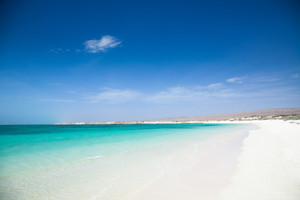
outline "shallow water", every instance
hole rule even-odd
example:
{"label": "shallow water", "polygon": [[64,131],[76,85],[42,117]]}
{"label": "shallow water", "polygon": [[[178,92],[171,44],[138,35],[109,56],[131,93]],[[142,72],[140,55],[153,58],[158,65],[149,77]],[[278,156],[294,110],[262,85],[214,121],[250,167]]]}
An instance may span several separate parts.
{"label": "shallow water", "polygon": [[245,129],[245,125],[223,124],[179,124],[151,125],[35,125],[13,126],[0,126],[0,195],[6,199],[119,199],[123,195],[131,196],[138,191],[165,175],[166,166],[176,166],[168,170],[185,170],[196,163],[197,157],[209,148],[214,148],[215,142],[214,138],[240,132]]}

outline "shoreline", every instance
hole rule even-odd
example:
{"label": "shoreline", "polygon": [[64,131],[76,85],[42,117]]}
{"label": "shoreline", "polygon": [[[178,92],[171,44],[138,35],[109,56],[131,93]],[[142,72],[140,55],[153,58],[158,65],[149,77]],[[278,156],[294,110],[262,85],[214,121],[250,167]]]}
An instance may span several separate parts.
{"label": "shoreline", "polygon": [[[183,142],[180,146],[170,143],[168,148],[164,145],[151,148],[121,157],[98,157],[87,160],[77,165],[42,171],[22,177],[17,177],[0,182],[2,189],[6,187],[19,188],[22,193],[21,199],[30,199],[37,194],[52,199],[58,199],[63,196],[67,199],[118,199],[137,200],[142,199],[173,200],[180,199],[194,200],[198,199],[209,200],[273,200],[277,199],[296,200],[300,195],[300,121],[266,120],[250,121],[210,121],[204,123],[225,124],[244,124],[233,129],[221,129],[214,135],[202,135],[197,139],[191,140],[187,143]],[[47,196],[46,190],[55,191],[51,196]],[[108,164],[112,164],[110,168],[100,168]],[[108,182],[103,181],[103,177],[110,178]],[[120,164],[128,167],[119,168]],[[104,173],[103,169],[108,171]],[[77,182],[73,180],[82,180]]]}
{"label": "shoreline", "polygon": [[[255,127],[244,126],[245,127],[237,131],[222,133],[208,140],[203,144],[200,142],[196,153],[190,150],[181,155],[177,155],[177,159],[173,162],[168,164],[168,168],[164,168],[166,172],[171,171],[145,188],[140,192],[126,199],[131,200],[137,200],[141,199],[148,200],[154,199],[161,200],[169,199],[176,200],[184,199],[193,200],[201,199],[206,200],[218,200],[218,197],[223,189],[227,187],[230,183],[231,178],[237,169],[238,161],[238,157],[242,150],[242,145],[245,138],[247,138],[249,131],[255,129]],[[176,168],[181,165],[187,165],[184,169]],[[194,160],[192,165],[189,160]],[[181,160],[187,160],[184,162]]]}
{"label": "shoreline", "polygon": [[244,126],[218,126],[215,130],[208,127],[201,129],[190,129],[185,131],[177,130],[178,136],[170,130],[171,135],[167,134],[165,138],[154,137],[145,143],[141,140],[131,143],[115,143],[114,148],[122,145],[133,146],[132,151],[128,148],[110,156],[98,157],[101,155],[106,155],[95,149],[90,156],[99,156],[95,159],[85,159],[77,163],[55,167],[37,171],[29,174],[8,176],[4,178],[0,182],[0,193],[7,199],[21,199],[25,200],[39,197],[35,199],[70,199],[74,200],[103,199],[125,199],[130,200],[149,199],[155,199],[159,200],[168,199],[184,199],[195,200],[202,197],[205,199],[214,199],[220,190],[228,184],[237,164],[237,158],[242,146],[242,142],[247,135],[246,131],[252,127]]}

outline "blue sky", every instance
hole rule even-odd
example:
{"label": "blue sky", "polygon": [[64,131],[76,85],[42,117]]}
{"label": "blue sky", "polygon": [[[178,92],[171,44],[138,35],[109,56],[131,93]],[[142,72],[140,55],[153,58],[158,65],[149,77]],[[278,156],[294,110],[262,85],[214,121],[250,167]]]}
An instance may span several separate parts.
{"label": "blue sky", "polygon": [[300,107],[300,27],[299,4],[293,0],[251,1],[133,1],[83,1],[31,0],[25,1],[3,0],[0,7],[0,44],[0,124],[45,123],[87,121],[110,121],[151,119],[167,117],[204,115],[208,114],[237,112],[260,109]]}

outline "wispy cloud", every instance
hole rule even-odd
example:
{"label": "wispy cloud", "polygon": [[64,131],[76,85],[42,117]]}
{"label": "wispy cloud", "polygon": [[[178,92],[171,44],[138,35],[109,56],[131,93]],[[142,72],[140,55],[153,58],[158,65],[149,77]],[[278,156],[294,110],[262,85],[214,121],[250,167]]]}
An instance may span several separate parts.
{"label": "wispy cloud", "polygon": [[149,95],[145,97],[145,101],[159,103],[166,103],[172,101],[179,101],[188,100],[192,98],[194,98],[195,93],[191,90],[188,89],[184,87],[171,87],[164,91],[160,91],[156,93]]}
{"label": "wispy cloud", "polygon": [[214,84],[210,84],[206,86],[198,86],[195,88],[202,89],[215,90],[220,89],[225,87],[224,84],[220,83],[212,83]]}
{"label": "wispy cloud", "polygon": [[123,90],[107,88],[104,89],[104,91],[97,93],[91,94],[86,96],[86,98],[89,102],[94,103],[98,102],[111,103],[121,103],[129,101],[134,99],[138,97],[140,93],[134,90],[127,89]]}
{"label": "wispy cloud", "polygon": [[294,74],[290,76],[292,77],[291,78],[297,79],[300,78],[300,75],[298,74]]}
{"label": "wispy cloud", "polygon": [[85,42],[84,41],[85,50],[91,53],[105,52],[107,49],[116,47],[121,44],[121,41],[120,41],[116,38],[112,36],[108,35],[104,36],[101,39],[97,40],[89,40]]}
{"label": "wispy cloud", "polygon": [[261,76],[253,76],[251,77],[246,75],[241,77],[235,77],[227,79],[226,82],[221,83],[219,82],[206,85],[184,86],[175,86],[155,91],[151,93],[144,91],[139,91],[128,89],[123,90],[119,89],[103,88],[101,92],[90,94],[85,96],[85,100],[89,102],[114,103],[122,103],[130,101],[161,104],[170,103],[174,104],[197,103],[222,102],[226,101],[247,100],[251,99],[253,100],[258,99],[275,98],[285,96],[288,98],[292,98],[292,93],[298,93],[296,88],[288,87],[283,80],[277,77],[269,75]]}
{"label": "wispy cloud", "polygon": [[282,79],[275,75],[259,75],[257,76],[252,76],[249,80],[249,82],[256,83],[261,83],[276,82],[281,80]]}
{"label": "wispy cloud", "polygon": [[137,100],[142,102],[159,103],[167,103],[184,102],[188,102],[202,100],[212,98],[224,98],[237,96],[237,94],[233,92],[233,90],[228,88],[221,83],[215,83],[205,86],[183,87],[180,86],[176,87],[172,87],[151,94],[147,94],[142,92],[130,89],[121,90],[119,89],[103,88],[101,92],[97,93],[90,94],[85,96],[85,98],[88,102],[93,103],[101,102],[102,103],[111,103],[115,104],[118,103],[122,103],[134,100]]}
{"label": "wispy cloud", "polygon": [[144,98],[145,101],[156,103],[160,103],[181,102],[187,102],[205,100],[215,98],[223,98],[234,97],[239,96],[233,90],[226,87],[223,84],[219,83],[216,83],[205,86],[197,86],[188,88],[184,87],[172,87],[162,91],[149,95]]}
{"label": "wispy cloud", "polygon": [[230,83],[239,83],[239,84],[243,82],[244,78],[245,77],[233,77],[226,80],[226,81]]}

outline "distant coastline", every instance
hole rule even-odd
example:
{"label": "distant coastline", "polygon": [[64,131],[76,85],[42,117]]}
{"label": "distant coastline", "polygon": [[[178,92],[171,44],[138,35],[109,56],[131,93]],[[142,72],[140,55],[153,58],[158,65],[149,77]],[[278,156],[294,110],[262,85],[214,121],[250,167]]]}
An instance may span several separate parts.
{"label": "distant coastline", "polygon": [[84,122],[62,123],[56,123],[56,125],[98,125],[121,124],[177,124],[193,124],[210,122],[215,121],[240,121],[263,120],[300,120],[300,108],[286,108],[282,109],[269,109],[252,111],[227,114],[208,115],[204,116],[184,117],[173,118],[169,118],[153,120],[126,121],[106,122]]}

